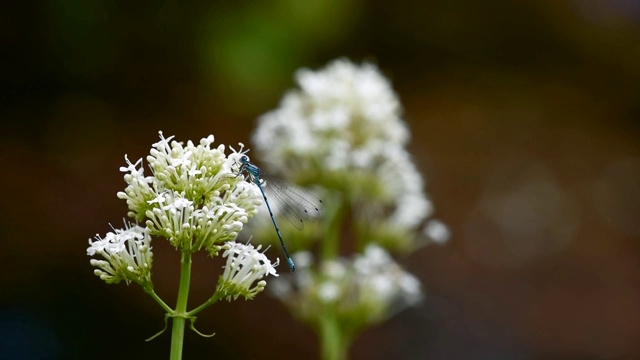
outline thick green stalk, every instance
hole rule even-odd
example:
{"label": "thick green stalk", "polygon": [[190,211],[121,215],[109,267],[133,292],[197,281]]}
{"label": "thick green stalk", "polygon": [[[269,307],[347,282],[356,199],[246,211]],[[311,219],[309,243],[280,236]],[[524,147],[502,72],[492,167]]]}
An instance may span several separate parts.
{"label": "thick green stalk", "polygon": [[323,317],[320,321],[319,327],[321,347],[321,360],[346,360],[348,357],[348,351],[350,343],[347,336],[344,333],[336,317],[332,315],[328,315]]}
{"label": "thick green stalk", "polygon": [[340,244],[340,239],[342,230],[343,218],[347,207],[342,198],[341,194],[333,193],[328,198],[327,204],[328,204],[325,214],[325,222],[326,226],[325,237],[321,243],[320,260],[325,261],[331,260],[336,258],[339,256]]}
{"label": "thick green stalk", "polygon": [[[321,359],[326,360],[347,360],[349,342],[346,337],[333,306],[329,306],[322,310],[323,314],[319,318],[318,330],[320,339],[321,353]],[[320,256],[320,262],[338,259],[340,253],[340,246],[342,235],[342,227],[345,219],[344,218],[348,211],[348,206],[339,193],[333,193],[327,202],[328,205],[325,214],[325,237],[321,243]]]}
{"label": "thick green stalk", "polygon": [[191,262],[191,253],[184,251],[186,252],[182,252],[181,261],[181,268],[179,289],[177,302],[173,320],[171,346],[171,351],[170,360],[181,360],[184,337],[184,332],[186,320],[187,306],[188,296],[190,284]]}

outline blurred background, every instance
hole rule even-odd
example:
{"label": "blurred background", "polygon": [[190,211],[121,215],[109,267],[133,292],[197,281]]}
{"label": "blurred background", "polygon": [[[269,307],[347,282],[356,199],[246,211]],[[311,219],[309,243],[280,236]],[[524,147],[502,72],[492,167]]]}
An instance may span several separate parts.
{"label": "blurred background", "polygon": [[[376,62],[399,94],[412,135],[410,150],[424,175],[437,217],[450,226],[452,237],[447,245],[426,247],[399,261],[422,280],[427,296],[422,306],[404,311],[358,338],[350,354],[355,359],[640,359],[640,21],[640,2],[634,0],[442,1],[244,1],[135,3],[95,1],[16,2],[0,10],[0,151],[2,198],[0,211],[0,357],[9,359],[168,358],[169,333],[148,343],[143,341],[163,327],[163,311],[136,286],[109,286],[94,276],[86,253],[87,239],[121,224],[127,205],[114,195],[125,186],[119,169],[127,153],[132,160],[146,156],[160,129],[186,142],[214,134],[218,144],[248,143],[257,116],[276,107],[283,93],[294,85],[293,72],[300,67],[319,68],[337,57]],[[265,294],[250,302],[220,303],[199,315],[198,330],[217,335],[206,340],[187,330],[184,359],[225,358],[298,359],[319,357],[314,332],[294,320],[280,303]],[[156,240],[154,277],[157,291],[172,306],[178,279],[178,255],[166,244]],[[191,304],[200,303],[213,292],[221,263],[195,258]]]}

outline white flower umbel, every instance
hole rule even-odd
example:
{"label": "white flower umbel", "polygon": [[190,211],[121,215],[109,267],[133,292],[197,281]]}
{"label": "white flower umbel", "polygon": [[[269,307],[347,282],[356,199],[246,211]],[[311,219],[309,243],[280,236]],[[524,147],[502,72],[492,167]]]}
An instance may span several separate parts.
{"label": "white flower umbel", "polygon": [[123,280],[128,284],[135,281],[143,286],[151,282],[152,254],[150,244],[151,240],[148,229],[136,225],[132,227],[126,223],[124,229],[114,229],[114,231],[108,233],[103,237],[96,235],[95,240],[89,240],[90,245],[87,249],[87,255],[92,256],[102,256],[105,260],[90,259],[91,266],[97,267],[93,272],[107,283],[112,284],[118,283]]}
{"label": "white flower umbel", "polygon": [[129,208],[129,215],[139,221],[144,221],[152,235],[166,238],[174,246],[183,251],[193,252],[204,248],[213,255],[217,253],[222,243],[235,239],[245,223],[255,214],[261,203],[261,195],[241,177],[237,176],[238,166],[237,157],[243,155],[242,149],[226,157],[224,145],[212,146],[214,139],[213,135],[203,138],[197,146],[189,140],[186,145],[163,136],[160,131],[160,141],[154,144],[147,159],[153,176],[145,176],[141,159],[134,163],[126,159],[128,166],[120,168],[125,174],[124,179],[128,185],[124,191],[118,193],[118,197],[126,200]]}
{"label": "white flower umbel", "polygon": [[400,102],[389,82],[372,63],[357,65],[345,59],[338,59],[319,71],[304,69],[297,72],[296,77],[299,88],[286,94],[278,108],[260,117],[253,139],[261,159],[272,173],[278,173],[301,185],[313,184],[336,191],[353,204],[354,219],[361,237],[389,248],[409,250],[415,247],[413,240],[418,228],[433,213],[433,208],[423,189],[423,179],[405,148],[410,134],[401,116],[402,112]]}
{"label": "white flower umbel", "polygon": [[379,321],[409,306],[416,304],[423,297],[419,281],[412,275],[404,271],[383,248],[375,245],[369,245],[365,250],[363,255],[357,255],[353,263],[361,305],[367,309],[372,321]]}
{"label": "white flower umbel", "polygon": [[278,276],[275,268],[279,263],[278,259],[274,265],[260,250],[261,246],[255,248],[251,245],[232,242],[228,242],[221,247],[225,250],[223,254],[227,259],[223,274],[220,278],[217,287],[217,291],[220,297],[229,300],[236,299],[241,296],[248,300],[252,298],[265,289],[266,281],[261,279],[267,275]]}
{"label": "white flower umbel", "polygon": [[288,166],[285,169],[282,160],[303,159],[310,157],[323,160],[322,166],[327,168],[342,169],[370,166],[375,159],[368,156],[366,149],[390,143],[403,145],[408,140],[408,131],[400,118],[401,108],[398,100],[389,83],[373,64],[356,65],[344,58],[333,62],[324,69],[316,72],[306,69],[299,70],[296,75],[299,90],[289,92],[282,101],[280,108],[265,115],[259,120],[259,126],[254,135],[254,143],[265,159],[273,162],[274,169],[288,171],[292,169]]}
{"label": "white flower umbel", "polygon": [[[88,255],[100,257],[104,259],[91,259],[91,264],[96,267],[95,274],[108,283],[117,283],[121,281],[138,283],[149,296],[153,298],[166,313],[165,320],[172,318],[171,360],[181,360],[184,331],[187,321],[191,321],[191,329],[200,334],[193,326],[197,314],[222,298],[230,300],[242,296],[246,299],[251,299],[265,288],[266,283],[262,278],[269,274],[277,276],[274,267],[263,253],[249,245],[240,245],[233,242],[250,218],[254,216],[262,204],[262,196],[256,186],[247,182],[239,173],[240,160],[247,152],[242,145],[227,156],[224,145],[213,146],[214,138],[212,134],[196,144],[190,141],[185,144],[173,140],[173,136],[165,138],[160,131],[160,141],[152,145],[150,153],[146,158],[151,174],[146,177],[142,159],[132,163],[125,154],[126,166],[121,167],[127,187],[116,195],[127,202],[129,216],[141,225],[130,226],[110,232],[103,237],[96,235],[95,240],[89,240]],[[175,308],[171,308],[155,292],[151,277],[152,255],[150,244],[151,237],[164,238],[180,252],[180,276]],[[189,311],[188,304],[191,276],[192,256],[195,251],[204,250],[215,257],[223,247],[228,261],[216,291],[207,301]]]}
{"label": "white flower umbel", "polygon": [[[445,228],[431,225],[426,231],[419,231],[433,214],[433,206],[423,189],[424,181],[406,148],[410,133],[403,120],[400,102],[391,85],[375,65],[368,63],[359,65],[340,58],[318,71],[303,69],[296,73],[297,88],[285,94],[278,108],[262,116],[252,139],[265,169],[301,186],[314,186],[321,189],[324,204],[323,223],[313,223],[301,233],[289,233],[285,223],[281,230],[299,252],[317,249],[319,260],[314,264],[303,266],[295,273],[275,281],[274,293],[292,308],[293,312],[316,329],[320,337],[322,359],[347,358],[348,347],[355,333],[370,324],[382,321],[401,309],[418,301],[422,294],[418,280],[403,270],[384,249],[409,253],[425,242],[426,238],[444,240],[448,237]],[[358,252],[350,260],[340,257],[343,238],[346,233]]]}
{"label": "white flower umbel", "polygon": [[277,281],[272,292],[287,304],[299,317],[312,324],[322,322],[318,317],[326,316],[324,309],[330,308],[340,321],[349,323],[356,328],[361,328],[384,320],[402,310],[419,302],[423,296],[419,281],[414,276],[403,270],[383,248],[375,245],[369,245],[362,254],[356,254],[352,260],[336,259],[319,263],[319,270],[315,271],[308,267],[299,269],[296,273]]}

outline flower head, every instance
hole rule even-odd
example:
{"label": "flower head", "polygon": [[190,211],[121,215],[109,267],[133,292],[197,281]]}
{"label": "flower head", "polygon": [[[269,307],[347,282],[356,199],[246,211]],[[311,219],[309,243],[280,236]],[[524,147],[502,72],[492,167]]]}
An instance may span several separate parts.
{"label": "flower head", "polygon": [[124,229],[116,229],[112,232],[107,233],[104,238],[96,234],[95,240],[89,240],[90,245],[87,249],[87,255],[92,256],[98,255],[104,258],[105,260],[92,259],[90,263],[97,268],[94,273],[108,283],[118,283],[123,280],[129,283],[132,281],[137,283],[144,284],[150,283],[151,270],[152,264],[151,240],[148,229],[136,225],[132,227],[126,223]]}
{"label": "flower head", "polygon": [[353,268],[358,279],[358,289],[363,300],[364,306],[369,307],[372,313],[377,314],[379,319],[382,315],[387,315],[405,307],[417,303],[422,297],[420,283],[414,276],[402,270],[383,248],[373,245],[369,245],[362,255],[357,255],[353,262]]}
{"label": "flower head", "polygon": [[224,242],[235,239],[245,223],[254,215],[261,204],[261,196],[254,188],[237,175],[238,167],[237,157],[245,154],[242,148],[226,157],[224,145],[212,146],[214,139],[213,135],[203,138],[197,145],[190,141],[185,144],[173,140],[173,136],[165,138],[160,131],[160,141],[154,144],[147,159],[152,175],[145,177],[141,159],[133,163],[126,158],[127,166],[120,169],[126,173],[124,177],[127,186],[124,191],[118,193],[118,197],[126,200],[129,208],[129,215],[139,221],[143,221],[150,230],[151,235],[161,236],[169,240],[172,245],[184,251],[195,251],[204,248],[212,254],[216,254]]}
{"label": "flower head", "polygon": [[253,298],[255,295],[264,290],[267,282],[261,279],[267,275],[278,276],[275,267],[279,264],[278,260],[274,265],[260,250],[261,246],[255,248],[251,245],[232,242],[228,242],[221,247],[225,250],[223,254],[227,259],[223,274],[220,278],[217,288],[222,297],[228,300],[235,299],[241,296],[248,300]]}
{"label": "flower head", "polygon": [[[401,117],[402,110],[398,99],[389,82],[374,65],[367,63],[359,65],[340,58],[319,71],[301,70],[296,73],[297,88],[286,94],[279,107],[260,118],[253,139],[262,161],[271,173],[276,173],[299,185],[321,187],[327,222],[301,235],[296,235],[294,261],[299,264],[297,271],[274,281],[273,294],[290,307],[293,313],[304,321],[322,329],[323,348],[331,348],[335,338],[352,339],[354,333],[371,324],[380,322],[422,298],[422,290],[417,278],[403,270],[386,251],[401,250],[407,252],[415,250],[417,241],[427,238],[442,243],[449,236],[445,225],[439,222],[430,222],[424,231],[418,231],[433,213],[433,206],[423,190],[424,181],[406,148],[410,132]],[[358,252],[350,258],[339,257],[341,235],[350,234]],[[320,258],[315,264],[309,251],[313,241],[318,241],[317,250]]]}
{"label": "flower head", "polygon": [[[401,108],[398,100],[389,83],[380,73],[375,65],[366,63],[361,67],[343,58],[330,63],[325,69],[316,72],[306,69],[299,70],[295,77],[301,89],[287,93],[281,103],[280,108],[265,115],[260,119],[259,126],[254,136],[254,143],[264,156],[264,160],[273,160],[273,167],[284,166],[283,160],[303,159],[312,158],[320,161],[321,168],[334,169],[365,168],[370,167],[375,161],[374,157],[369,156],[370,151],[388,144],[396,144],[403,145],[408,140],[408,131],[400,118]],[[279,170],[291,171],[291,167],[281,168]],[[277,146],[274,146],[274,139],[278,139]]]}
{"label": "flower head", "polygon": [[273,288],[273,293],[287,304],[299,316],[308,322],[315,323],[319,321],[316,317],[326,313],[321,309],[330,307],[336,316],[355,325],[362,326],[380,322],[407,307],[415,304],[421,300],[422,293],[419,281],[412,275],[403,270],[389,255],[383,248],[375,245],[369,245],[362,254],[357,254],[352,260],[342,259],[329,260],[319,264],[317,272],[310,267],[301,267],[295,274],[278,280]]}
{"label": "flower head", "polygon": [[423,189],[423,180],[405,147],[410,134],[401,116],[402,111],[399,100],[389,82],[372,63],[357,65],[345,59],[337,59],[319,71],[304,69],[297,72],[296,77],[299,88],[288,93],[283,99],[279,108],[262,116],[253,137],[259,155],[272,172],[280,173],[291,181],[303,185],[313,184],[338,193],[353,205],[355,225],[360,237],[387,247],[406,251],[415,247],[414,239],[419,227],[433,213],[433,208]]}

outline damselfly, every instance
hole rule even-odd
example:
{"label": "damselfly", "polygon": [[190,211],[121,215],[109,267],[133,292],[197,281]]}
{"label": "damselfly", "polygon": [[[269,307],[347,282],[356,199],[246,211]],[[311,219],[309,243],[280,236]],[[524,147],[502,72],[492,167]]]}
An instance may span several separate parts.
{"label": "damselfly", "polygon": [[250,162],[247,156],[243,155],[240,159],[240,165],[239,174],[246,173],[250,181],[257,185],[261,192],[273,224],[290,268],[295,272],[295,266],[287,250],[267,196],[275,202],[279,211],[296,229],[303,230],[303,222],[309,218],[318,217],[322,205],[322,201],[317,199],[312,195],[301,189],[293,185],[261,173],[260,168]]}

